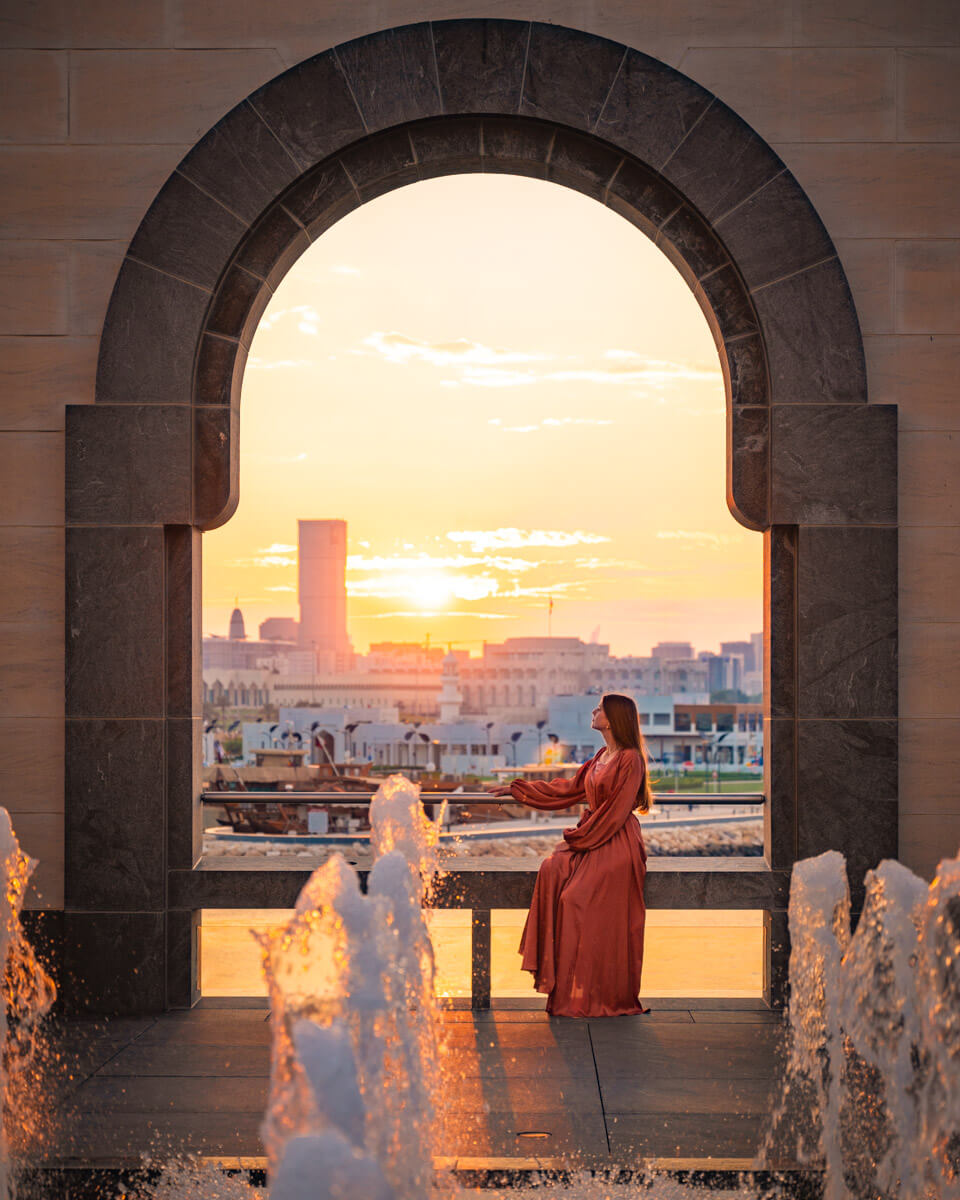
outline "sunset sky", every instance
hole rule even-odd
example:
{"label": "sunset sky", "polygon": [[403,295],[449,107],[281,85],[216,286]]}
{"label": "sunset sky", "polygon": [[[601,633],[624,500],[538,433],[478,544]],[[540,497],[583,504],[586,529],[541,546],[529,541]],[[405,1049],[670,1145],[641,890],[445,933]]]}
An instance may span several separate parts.
{"label": "sunset sky", "polygon": [[553,184],[515,177],[473,175],[416,183],[365,205],[324,234],[286,275],[258,328],[243,384],[239,511],[225,527],[203,537],[204,632],[224,634],[237,597],[252,637],[266,615],[296,616],[296,519],[339,517],[348,520],[348,607],[350,636],[360,652],[372,641],[432,639],[480,653],[482,642],[548,632],[548,598],[554,598],[552,633],[609,642],[615,654],[645,654],[658,639],[689,639],[701,650],[762,629],[762,537],[738,524],[726,508],[724,391],[716,350],[696,300],[666,258],[629,223],[590,199]]}

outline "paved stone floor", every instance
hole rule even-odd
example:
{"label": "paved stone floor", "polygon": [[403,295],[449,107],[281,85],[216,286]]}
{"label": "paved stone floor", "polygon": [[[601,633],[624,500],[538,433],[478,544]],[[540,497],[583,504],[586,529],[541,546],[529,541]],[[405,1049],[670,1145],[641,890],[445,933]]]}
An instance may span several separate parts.
{"label": "paved stone floor", "polygon": [[[762,1119],[775,1092],[783,1025],[780,1017],[751,1001],[649,1001],[653,1011],[642,1016],[597,1020],[549,1019],[543,1011],[511,1007],[477,1015],[467,1011],[446,1012],[445,1098],[439,1154],[453,1159],[506,1158],[564,1159],[575,1162],[636,1164],[645,1159],[746,1167],[757,1149]],[[118,1166],[137,1162],[141,1155],[188,1151],[210,1156],[254,1158],[263,1153],[258,1131],[267,1096],[270,1049],[269,1015],[259,1002],[207,1001],[192,1011],[152,1018],[70,1022],[61,1038],[62,1063],[75,1064],[43,1155],[46,1164]]]}

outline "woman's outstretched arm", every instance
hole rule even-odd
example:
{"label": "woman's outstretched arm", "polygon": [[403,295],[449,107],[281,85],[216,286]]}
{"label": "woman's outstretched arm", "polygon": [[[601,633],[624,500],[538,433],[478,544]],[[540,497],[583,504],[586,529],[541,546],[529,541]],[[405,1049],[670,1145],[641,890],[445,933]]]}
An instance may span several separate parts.
{"label": "woman's outstretched arm", "polygon": [[564,830],[563,836],[573,851],[584,851],[596,849],[616,834],[631,817],[646,768],[642,755],[637,750],[625,750],[620,754],[609,789],[601,793],[604,797],[594,810],[585,814],[576,827]]}
{"label": "woman's outstretched arm", "polygon": [[531,807],[541,810],[562,810],[586,799],[586,777],[593,758],[582,764],[574,778],[564,779],[527,781],[520,779],[513,780],[509,785],[510,795],[516,800]]}

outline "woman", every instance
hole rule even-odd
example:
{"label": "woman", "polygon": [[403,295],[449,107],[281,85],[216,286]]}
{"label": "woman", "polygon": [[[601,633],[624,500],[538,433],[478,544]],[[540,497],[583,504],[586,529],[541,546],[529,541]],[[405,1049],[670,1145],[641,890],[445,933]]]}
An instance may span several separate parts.
{"label": "woman", "polygon": [[646,853],[639,823],[633,811],[648,812],[651,802],[645,751],[635,702],[625,695],[607,694],[593,710],[591,726],[602,733],[606,746],[582,766],[573,779],[528,782],[518,779],[493,791],[540,810],[561,810],[586,800],[588,807],[576,826],[563,830],[564,842],[541,864],[520,946],[523,968],[533,973],[536,990],[548,994],[547,1013],[558,1016],[583,1017],[613,1016],[648,1012],[639,1000],[644,934]]}

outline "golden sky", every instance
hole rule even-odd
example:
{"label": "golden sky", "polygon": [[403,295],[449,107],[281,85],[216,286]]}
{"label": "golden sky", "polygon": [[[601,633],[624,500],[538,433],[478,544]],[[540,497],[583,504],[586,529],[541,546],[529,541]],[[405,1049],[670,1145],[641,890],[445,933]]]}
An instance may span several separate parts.
{"label": "golden sky", "polygon": [[483,641],[548,632],[548,599],[553,597],[552,633],[610,642],[613,654],[646,654],[657,640],[688,639],[700,650],[760,630],[762,618],[762,536],[740,526],[726,508],[724,391],[716,349],[696,301],[674,268],[644,235],[595,201],[557,185],[518,177],[472,174],[413,184],[366,204],[325,233],[285,276],[257,331],[243,383],[239,509],[228,525],[203,537],[204,631],[224,634],[237,596],[251,637],[266,615],[296,615],[296,519],[341,517],[348,521],[348,607],[350,635],[361,652],[372,641],[430,639],[479,652]]}

